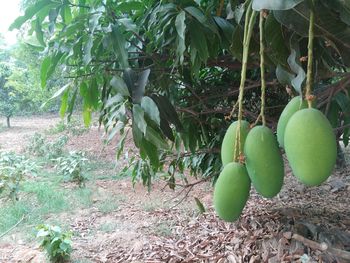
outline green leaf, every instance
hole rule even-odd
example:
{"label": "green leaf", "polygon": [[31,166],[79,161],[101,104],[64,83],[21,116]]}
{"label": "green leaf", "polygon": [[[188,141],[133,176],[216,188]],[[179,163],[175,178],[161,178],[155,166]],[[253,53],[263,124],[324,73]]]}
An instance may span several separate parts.
{"label": "green leaf", "polygon": [[346,116],[350,116],[350,100],[348,96],[342,92],[337,92],[334,96],[335,101],[337,102],[341,109],[344,115],[345,114]]}
{"label": "green leaf", "polygon": [[61,98],[61,104],[59,112],[61,118],[63,118],[68,107],[69,90],[66,90],[63,94]]}
{"label": "green leaf", "polygon": [[231,42],[235,27],[227,20],[220,17],[214,17],[214,20],[217,25],[221,30],[226,39],[227,40]]}
{"label": "green leaf", "polygon": [[145,139],[143,139],[141,144],[143,149],[146,153],[149,158],[151,163],[154,168],[158,168],[159,166],[159,154],[157,148],[154,144],[150,142]]}
{"label": "green leaf", "polygon": [[89,92],[90,101],[92,106],[95,110],[97,110],[99,103],[99,94],[98,84],[96,78],[93,78],[90,83]]}
{"label": "green leaf", "polygon": [[189,6],[183,9],[192,16],[201,24],[209,29],[214,33],[217,35],[219,35],[219,34],[216,27],[214,22],[213,21],[208,19],[201,10],[193,6]]}
{"label": "green leaf", "polygon": [[160,124],[160,114],[158,108],[158,107],[154,101],[149,97],[146,96],[142,98],[141,102],[141,106],[142,108],[147,114],[150,118],[152,120],[159,126]]}
{"label": "green leaf", "polygon": [[116,89],[117,93],[121,94],[123,96],[130,96],[130,94],[127,86],[122,78],[116,75],[111,79],[110,84],[111,86]]}
{"label": "green leaf", "polygon": [[252,8],[257,11],[259,11],[263,9],[272,10],[287,10],[292,8],[303,1],[305,0],[252,0]]}
{"label": "green leaf", "polygon": [[25,10],[25,14],[24,15],[19,17],[10,25],[9,30],[18,29],[28,20],[30,19],[42,9],[46,7],[55,7],[61,4],[50,0],[40,0],[42,1],[38,1],[34,4],[30,6]]}
{"label": "green leaf", "polygon": [[68,90],[69,87],[70,89],[71,83],[69,83],[65,85],[57,91],[56,91],[52,97],[41,106],[42,107],[43,107],[50,101],[60,96]]}
{"label": "green leaf", "polygon": [[200,200],[196,197],[194,197],[196,204],[198,209],[201,214],[206,212],[206,210],[204,206]]}
{"label": "green leaf", "polygon": [[160,133],[155,130],[149,126],[147,126],[147,128],[145,138],[149,141],[153,143],[153,144],[157,146],[157,148],[164,149],[168,149],[169,147],[165,140],[161,137]]}
{"label": "green leaf", "polygon": [[185,25],[186,13],[183,11],[182,11],[176,16],[175,25],[177,33],[177,47],[176,51],[177,55],[177,58],[181,65],[182,63],[183,65],[184,57],[184,53],[186,49],[185,43],[185,39],[186,23]]}
{"label": "green leaf", "polygon": [[52,56],[50,60],[50,64],[48,68],[46,73],[45,82],[46,84],[46,80],[50,78],[51,76],[55,71],[58,64],[64,53],[58,51],[55,55]]}
{"label": "green leaf", "polygon": [[200,24],[196,23],[190,23],[189,26],[189,32],[191,43],[191,53],[193,48],[194,49],[199,52],[199,54],[203,62],[206,62],[209,56],[207,41],[205,37],[205,32],[201,31]]}
{"label": "green leaf", "polygon": [[61,8],[61,16],[63,21],[66,25],[71,23],[72,19],[72,15],[70,6],[69,5],[65,5],[65,6]]}
{"label": "green leaf", "polygon": [[134,104],[133,107],[133,119],[137,126],[144,135],[146,134],[147,123],[146,122],[144,118],[144,112],[142,108],[138,104]]}
{"label": "green leaf", "polygon": [[143,9],[143,3],[138,1],[122,1],[118,3],[117,10],[123,13],[132,11],[141,10]]}
{"label": "green leaf", "polygon": [[234,30],[232,38],[232,44],[230,48],[230,52],[232,53],[235,58],[241,61],[242,59],[243,41],[243,32],[242,28],[238,25]]}
{"label": "green leaf", "polygon": [[84,50],[84,54],[83,61],[85,65],[88,65],[91,61],[92,59],[91,55],[91,51],[93,44],[93,36],[91,35],[90,34],[86,43],[85,42]]}
{"label": "green leaf", "polygon": [[151,97],[156,103],[161,114],[165,114],[164,115],[167,121],[175,125],[176,129],[179,131],[183,130],[183,128],[178,116],[178,115],[174,107],[171,103],[167,97],[161,95],[157,95],[153,94]]}
{"label": "green leaf", "polygon": [[88,127],[90,125],[91,121],[91,111],[89,107],[84,107],[83,110],[83,120],[86,127]]}
{"label": "green leaf", "polygon": [[274,17],[272,13],[270,13],[267,18],[265,22],[265,33],[266,49],[266,53],[271,59],[275,64],[279,64],[283,66],[283,67],[287,67],[287,59],[289,55],[289,51],[285,44],[285,40],[283,36],[282,27],[277,21]]}
{"label": "green leaf", "polygon": [[135,71],[130,68],[128,68],[124,70],[123,74],[123,78],[128,88],[129,92],[129,94],[132,94],[135,89],[136,84],[137,80],[137,75]]}
{"label": "green leaf", "polygon": [[134,88],[132,91],[132,98],[134,103],[140,103],[142,98],[143,97],[145,92],[145,88],[147,84],[150,72],[150,69],[145,69],[147,70],[144,70],[138,74],[138,80],[134,86]]}
{"label": "green leaf", "polygon": [[44,35],[42,29],[42,25],[41,27],[42,22],[38,17],[35,22],[35,27],[36,37],[39,42],[42,46],[46,46],[44,39]]}
{"label": "green leaf", "polygon": [[111,35],[113,46],[114,53],[115,53],[119,60],[119,62],[122,68],[126,69],[129,68],[128,55],[128,51],[127,53],[125,42],[125,38],[121,32],[120,32],[118,27],[115,25],[113,26],[112,27],[112,31]]}
{"label": "green leaf", "polygon": [[41,86],[43,89],[46,85],[48,71],[51,64],[51,58],[52,57],[49,56],[45,57],[41,65],[40,77],[41,79]]}
{"label": "green leaf", "polygon": [[69,122],[71,117],[72,116],[75,103],[78,91],[78,88],[76,87],[72,97],[71,96],[71,100],[69,102],[68,108],[67,110],[68,114],[67,118]]}

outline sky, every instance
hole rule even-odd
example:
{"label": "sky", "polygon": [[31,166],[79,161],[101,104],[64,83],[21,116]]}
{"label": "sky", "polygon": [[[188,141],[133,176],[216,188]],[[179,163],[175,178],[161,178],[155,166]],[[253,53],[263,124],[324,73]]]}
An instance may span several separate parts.
{"label": "sky", "polygon": [[0,32],[5,38],[5,40],[9,46],[16,43],[16,36],[17,30],[9,31],[8,30],[8,29],[11,24],[21,13],[19,3],[20,5],[20,0],[9,0],[11,1],[4,0],[0,0],[1,5],[0,12]]}

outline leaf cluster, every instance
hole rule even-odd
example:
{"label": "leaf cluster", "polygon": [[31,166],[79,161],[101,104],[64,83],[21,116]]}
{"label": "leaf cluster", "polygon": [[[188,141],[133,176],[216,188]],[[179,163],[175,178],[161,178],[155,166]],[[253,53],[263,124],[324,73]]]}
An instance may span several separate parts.
{"label": "leaf cluster", "polygon": [[46,252],[51,262],[59,263],[60,262],[64,262],[69,259],[72,251],[72,232],[63,232],[59,226],[45,225],[38,225],[37,228],[37,238],[41,239],[40,247],[46,250]]}

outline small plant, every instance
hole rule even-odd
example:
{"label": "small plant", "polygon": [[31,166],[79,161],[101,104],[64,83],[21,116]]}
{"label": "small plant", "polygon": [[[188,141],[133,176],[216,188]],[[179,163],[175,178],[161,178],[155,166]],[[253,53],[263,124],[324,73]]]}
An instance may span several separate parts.
{"label": "small plant", "polygon": [[47,130],[47,133],[50,134],[56,134],[60,133],[65,132],[68,134],[71,134],[75,136],[78,136],[83,134],[89,130],[89,128],[85,127],[78,119],[74,118],[73,118],[69,121],[61,120],[54,126]]}
{"label": "small plant", "polygon": [[59,226],[44,225],[40,225],[36,227],[38,231],[36,237],[42,239],[40,246],[41,248],[45,249],[51,262],[59,263],[57,262],[63,262],[69,259],[72,251],[72,232],[63,232]]}
{"label": "small plant", "polygon": [[42,134],[38,133],[35,133],[31,138],[27,147],[27,150],[28,152],[37,156],[44,156],[45,152],[45,138]]}
{"label": "small plant", "polygon": [[71,151],[68,156],[60,157],[54,160],[58,163],[54,166],[59,170],[60,173],[64,176],[66,181],[70,181],[77,182],[81,188],[82,187],[85,186],[85,182],[87,179],[85,175],[84,176],[85,165],[88,160],[83,152],[78,151],[80,152]]}
{"label": "small plant", "polygon": [[32,137],[28,146],[27,149],[28,152],[37,156],[45,157],[49,159],[57,158],[62,155],[64,151],[63,149],[66,144],[69,138],[65,135],[63,135],[56,139],[55,141],[51,142],[47,142],[45,137],[41,134],[37,133],[35,133],[33,137]]}
{"label": "small plant", "polygon": [[18,155],[12,152],[0,152],[0,193],[7,191],[9,192],[9,197],[14,200],[19,200],[17,195],[19,190],[20,183],[24,180],[25,175],[30,175],[35,176],[37,171],[39,167],[36,163],[29,160],[24,157],[25,156]]}
{"label": "small plant", "polygon": [[47,144],[46,147],[46,156],[49,160],[50,159],[56,158],[62,155],[64,151],[63,149],[66,144],[68,141],[68,136],[64,135],[62,135],[56,140]]}

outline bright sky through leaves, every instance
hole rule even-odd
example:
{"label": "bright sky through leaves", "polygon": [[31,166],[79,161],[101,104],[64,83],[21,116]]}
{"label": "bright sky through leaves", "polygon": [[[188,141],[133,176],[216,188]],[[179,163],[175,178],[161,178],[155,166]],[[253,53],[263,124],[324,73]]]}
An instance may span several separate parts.
{"label": "bright sky through leaves", "polygon": [[8,29],[10,25],[21,13],[19,3],[20,5],[20,0],[12,0],[8,1],[2,0],[0,2],[3,5],[0,9],[0,32],[5,38],[6,43],[9,45],[15,44],[16,42],[16,38],[17,30],[9,31],[8,30]]}

